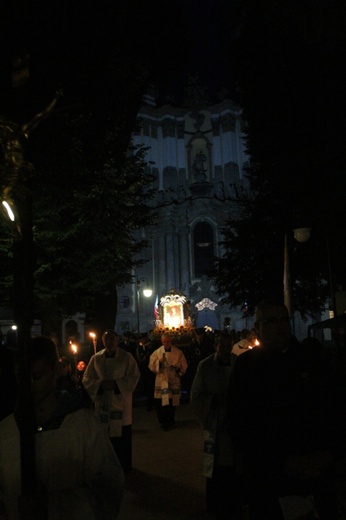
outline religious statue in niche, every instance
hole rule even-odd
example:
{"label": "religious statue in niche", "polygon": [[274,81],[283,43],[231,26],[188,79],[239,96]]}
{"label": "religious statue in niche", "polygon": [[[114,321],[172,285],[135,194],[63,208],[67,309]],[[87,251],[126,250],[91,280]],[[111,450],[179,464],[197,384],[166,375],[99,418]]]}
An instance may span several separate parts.
{"label": "religious statue in niche", "polygon": [[206,169],[204,164],[207,160],[207,156],[205,154],[202,149],[199,149],[196,154],[194,160],[193,165],[192,165],[195,181],[200,182],[206,181],[207,177],[206,178],[207,169]]}

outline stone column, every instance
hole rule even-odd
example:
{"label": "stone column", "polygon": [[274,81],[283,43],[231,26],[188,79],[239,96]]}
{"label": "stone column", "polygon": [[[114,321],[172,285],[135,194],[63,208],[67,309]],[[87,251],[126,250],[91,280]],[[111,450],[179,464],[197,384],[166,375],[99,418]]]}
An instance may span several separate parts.
{"label": "stone column", "polygon": [[157,236],[156,243],[156,254],[155,254],[157,270],[157,278],[156,285],[159,297],[163,295],[166,291],[166,239],[165,241],[166,236],[166,232],[164,228],[161,228]]}
{"label": "stone column", "polygon": [[174,246],[174,233],[172,229],[168,229],[166,236],[166,257],[167,261],[166,266],[166,282],[167,286],[166,289],[169,290],[175,287],[175,266],[176,260],[175,256],[176,252]]}
{"label": "stone column", "polygon": [[183,292],[187,295],[189,291],[190,283],[190,275],[189,277],[190,269],[190,260],[189,237],[189,227],[180,227],[179,240],[179,253],[180,275],[180,287]]}

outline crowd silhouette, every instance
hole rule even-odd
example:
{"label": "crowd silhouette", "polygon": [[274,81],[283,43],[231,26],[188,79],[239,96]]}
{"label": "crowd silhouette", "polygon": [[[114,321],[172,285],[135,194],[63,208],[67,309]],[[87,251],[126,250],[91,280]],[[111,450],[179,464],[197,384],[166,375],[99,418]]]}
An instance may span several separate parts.
{"label": "crowd silhouette", "polygon": [[[345,387],[341,371],[327,362],[322,345],[316,338],[307,338],[299,343],[292,334],[287,308],[279,302],[268,300],[257,304],[253,329],[213,331],[202,329],[160,329],[137,337],[129,332],[119,339],[114,331],[105,331],[118,339],[112,357],[106,349],[82,358],[65,355],[66,351],[54,343],[59,358],[55,391],[61,396],[79,396],[79,405],[103,421],[104,392],[123,409],[127,385],[123,383],[126,371],[119,375],[115,352],[120,351],[122,366],[133,365],[131,393],[150,413],[154,408],[163,431],[175,428],[174,413],[182,395],[202,428],[204,437],[203,472],[206,478],[205,505],[209,520],[287,520],[300,519],[341,520],[338,484],[345,479]],[[2,342],[0,353],[1,425],[16,411],[16,377],[15,348]],[[130,417],[128,424],[123,424],[117,446],[113,446],[126,474],[132,468]],[[103,356],[102,352],[113,358],[114,372],[102,375],[94,393],[95,362]],[[111,422],[116,416],[109,410]],[[0,488],[5,484],[0,477]]]}

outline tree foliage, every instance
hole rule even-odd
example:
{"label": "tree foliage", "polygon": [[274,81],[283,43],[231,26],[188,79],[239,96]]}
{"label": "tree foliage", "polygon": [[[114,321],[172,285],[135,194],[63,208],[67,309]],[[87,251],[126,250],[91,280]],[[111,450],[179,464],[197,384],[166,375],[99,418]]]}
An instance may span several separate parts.
{"label": "tree foliage", "polygon": [[[79,140],[68,148],[59,143],[49,155],[49,163],[41,165],[37,160],[36,177],[37,187],[42,193],[34,198],[35,240],[38,269],[35,276],[37,298],[59,310],[61,314],[71,313],[81,309],[101,322],[101,316],[112,316],[114,324],[116,312],[116,286],[131,281],[131,270],[135,265],[134,259],[145,245],[145,241],[137,242],[134,235],[141,226],[152,224],[153,215],[148,203],[152,195],[151,181],[152,177],[148,174],[144,157],[145,150],[130,148],[123,152],[122,161],[113,159],[112,144],[116,135],[110,134],[105,146],[109,151],[103,151],[104,162],[100,168],[92,169],[84,164],[85,144],[81,140],[81,131],[74,127],[83,124],[80,119],[72,125]],[[70,168],[63,169],[66,161]]]}
{"label": "tree foliage", "polygon": [[[158,0],[127,0],[99,2],[53,1],[28,6],[22,2],[8,4],[3,12],[0,53],[0,114],[2,121],[15,123],[19,128],[36,117],[51,101],[58,89],[63,94],[52,113],[33,128],[28,136],[26,154],[35,169],[19,176],[15,192],[24,184],[33,197],[35,256],[32,260],[35,271],[35,291],[36,311],[42,315],[87,311],[104,326],[114,326],[116,312],[116,285],[129,281],[135,255],[144,244],[136,244],[132,237],[139,227],[150,223],[152,216],[146,203],[150,198],[150,177],[145,170],[143,151],[131,149],[130,140],[142,98],[148,84],[166,68],[171,58],[179,55],[179,45],[175,45],[171,37],[174,26],[179,25],[180,0],[163,8]],[[3,234],[1,262],[4,266],[2,293],[4,303],[11,276],[11,252],[6,235]]]}
{"label": "tree foliage", "polygon": [[[250,310],[261,297],[274,293],[282,297],[284,235],[288,234],[294,304],[303,316],[316,313],[322,308],[327,295],[331,296],[329,280],[327,248],[329,244],[334,289],[346,283],[343,266],[345,259],[345,206],[342,201],[345,190],[345,149],[342,138],[346,130],[343,68],[346,56],[344,33],[346,15],[344,3],[338,0],[332,2],[287,0],[283,1],[269,0],[262,2],[250,0],[246,2],[236,2],[232,28],[234,40],[234,54],[232,58],[237,86],[236,99],[243,108],[247,125],[246,142],[252,163],[248,173],[252,189],[252,197],[240,220],[231,221],[225,234],[224,246],[227,254],[218,260],[216,279],[220,292],[229,304],[240,304],[247,299]],[[311,239],[305,244],[296,244],[292,238],[292,228],[311,226]]]}
{"label": "tree foliage", "polygon": [[[142,226],[152,224],[154,216],[148,204],[153,192],[151,185],[152,178],[144,160],[145,149],[130,147],[124,151],[121,158],[113,159],[113,145],[116,138],[116,133],[103,134],[102,151],[99,142],[90,143],[84,134],[90,130],[85,117],[79,116],[73,121],[63,115],[60,122],[60,131],[57,133],[57,122],[47,120],[32,140],[31,151],[35,159],[35,174],[31,184],[31,191],[33,195],[35,308],[37,316],[48,321],[80,311],[85,312],[100,324],[114,324],[117,304],[116,286],[131,281],[131,270],[135,265],[134,259],[145,245],[144,241],[138,242],[134,235]],[[4,293],[11,297],[11,269],[7,267],[9,275],[1,280]],[[5,239],[3,250],[11,262],[8,253],[12,250],[9,239]],[[99,164],[100,155],[104,160]]]}

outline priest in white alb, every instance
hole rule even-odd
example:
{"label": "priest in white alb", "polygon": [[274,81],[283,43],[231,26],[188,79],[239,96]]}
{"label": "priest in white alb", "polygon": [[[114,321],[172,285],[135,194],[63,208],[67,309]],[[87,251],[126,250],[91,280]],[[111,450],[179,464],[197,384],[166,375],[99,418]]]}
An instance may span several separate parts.
{"label": "priest in white alb", "polygon": [[173,427],[175,423],[175,408],[180,404],[181,390],[181,379],[187,369],[188,364],[182,350],[172,344],[172,336],[168,333],[164,333],[161,337],[162,345],[151,354],[149,362],[149,369],[156,374],[155,383],[154,398],[156,411],[160,425],[165,431]]}
{"label": "priest in white alb", "polygon": [[102,337],[103,344],[105,348],[92,356],[83,376],[83,383],[84,387],[95,404],[95,413],[108,432],[112,444],[123,468],[124,472],[130,471],[132,467],[132,396],[140,377],[140,372],[135,358],[128,352],[118,346],[119,339],[117,333],[112,330],[106,330]]}

